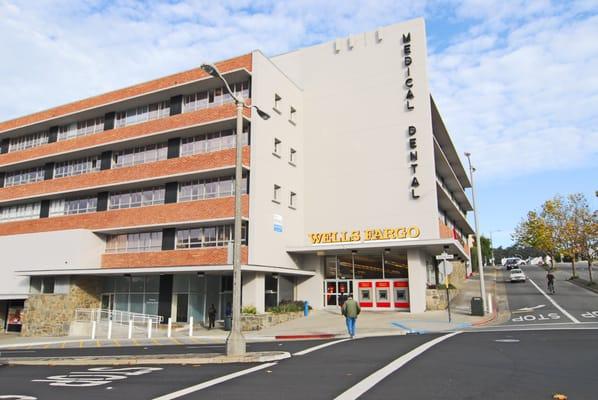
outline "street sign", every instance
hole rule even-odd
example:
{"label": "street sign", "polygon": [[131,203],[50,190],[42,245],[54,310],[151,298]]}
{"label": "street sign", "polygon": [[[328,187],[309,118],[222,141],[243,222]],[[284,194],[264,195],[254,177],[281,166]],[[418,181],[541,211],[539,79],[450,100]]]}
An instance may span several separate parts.
{"label": "street sign", "polygon": [[441,254],[436,256],[436,259],[439,260],[450,260],[454,259],[454,255],[453,254],[443,253]]}

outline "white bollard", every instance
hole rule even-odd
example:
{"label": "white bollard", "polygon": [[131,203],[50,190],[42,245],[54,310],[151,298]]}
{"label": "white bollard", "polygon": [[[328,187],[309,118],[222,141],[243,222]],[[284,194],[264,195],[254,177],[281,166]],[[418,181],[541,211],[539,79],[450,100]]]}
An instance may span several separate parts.
{"label": "white bollard", "polygon": [[112,333],[112,327],[113,321],[111,320],[108,321],[108,326],[107,339],[111,339]]}
{"label": "white bollard", "polygon": [[91,321],[91,338],[92,340],[95,339],[96,335],[96,321]]}
{"label": "white bollard", "polygon": [[192,315],[189,319],[189,335],[190,337],[193,336],[193,319]]}
{"label": "white bollard", "polygon": [[493,311],[492,294],[490,293],[488,293],[488,311],[490,315],[491,313],[492,315]]}
{"label": "white bollard", "polygon": [[151,339],[152,333],[152,320],[150,319],[148,319],[147,330],[147,338],[150,339]]}
{"label": "white bollard", "polygon": [[129,320],[128,329],[128,339],[132,339],[133,327],[133,320]]}
{"label": "white bollard", "polygon": [[171,337],[172,333],[172,319],[170,316],[168,319],[167,336],[169,338]]}

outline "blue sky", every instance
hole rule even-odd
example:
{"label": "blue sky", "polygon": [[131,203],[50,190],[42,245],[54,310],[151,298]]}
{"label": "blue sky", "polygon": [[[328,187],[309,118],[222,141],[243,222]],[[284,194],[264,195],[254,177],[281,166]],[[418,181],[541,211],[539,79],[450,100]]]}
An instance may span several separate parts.
{"label": "blue sky", "polygon": [[172,1],[102,0],[50,0],[26,1],[0,0],[0,53],[3,57],[0,67],[0,120],[5,120],[74,100],[197,66],[205,60],[219,60],[258,49],[271,55],[417,17],[425,17],[427,26],[429,59],[428,71],[432,93],[459,152],[470,151],[477,170],[476,178],[482,234],[497,230],[493,235],[496,245],[509,245],[512,229],[525,214],[556,194],[584,192],[595,210],[598,206],[594,194],[598,186],[598,0],[557,1],[421,0],[330,1],[222,0],[218,2],[199,0]]}

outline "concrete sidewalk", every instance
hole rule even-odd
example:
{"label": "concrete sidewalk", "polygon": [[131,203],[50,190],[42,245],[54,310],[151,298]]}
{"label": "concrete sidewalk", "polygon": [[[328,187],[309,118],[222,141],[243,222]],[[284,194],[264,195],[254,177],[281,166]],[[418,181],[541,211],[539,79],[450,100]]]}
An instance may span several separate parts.
{"label": "concrete sidewalk", "polygon": [[[499,323],[508,318],[508,307],[503,283],[495,281],[501,271],[491,268],[486,270],[486,291],[493,294],[493,314],[480,317],[470,315],[470,301],[472,296],[479,296],[479,279],[476,275],[465,282],[458,296],[451,301],[451,322],[448,322],[448,311],[430,311],[422,313],[403,313],[392,311],[366,311],[361,313],[357,322],[357,336],[402,335],[412,333],[423,333],[475,328],[477,326]],[[116,337],[110,340],[103,338],[92,340],[87,337],[75,338],[71,337],[57,338],[24,337],[8,334],[0,334],[0,349],[17,348],[54,348],[177,345],[224,343],[229,333],[221,329],[213,329],[195,328],[193,336],[189,337],[186,329],[180,329],[174,332],[171,338],[158,335],[149,339],[143,336],[130,339]],[[308,317],[293,320],[259,331],[243,332],[248,342],[252,342],[285,339],[305,339],[342,338],[347,337],[345,321],[338,308],[311,311]]]}

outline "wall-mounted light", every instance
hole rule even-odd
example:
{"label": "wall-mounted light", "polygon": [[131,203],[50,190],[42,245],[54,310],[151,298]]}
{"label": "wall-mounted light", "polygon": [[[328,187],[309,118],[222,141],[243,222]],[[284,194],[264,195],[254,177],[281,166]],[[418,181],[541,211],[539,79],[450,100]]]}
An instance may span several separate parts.
{"label": "wall-mounted light", "polygon": [[278,279],[279,276],[278,273],[272,273],[272,278],[274,279]]}
{"label": "wall-mounted light", "polygon": [[387,249],[384,249],[385,254],[389,254],[390,252],[390,248],[385,248]]}
{"label": "wall-mounted light", "polygon": [[205,276],[205,272],[201,271],[198,271],[197,274],[198,277],[203,277]]}
{"label": "wall-mounted light", "polygon": [[130,273],[126,273],[125,272],[124,277],[131,277],[131,274]]}

